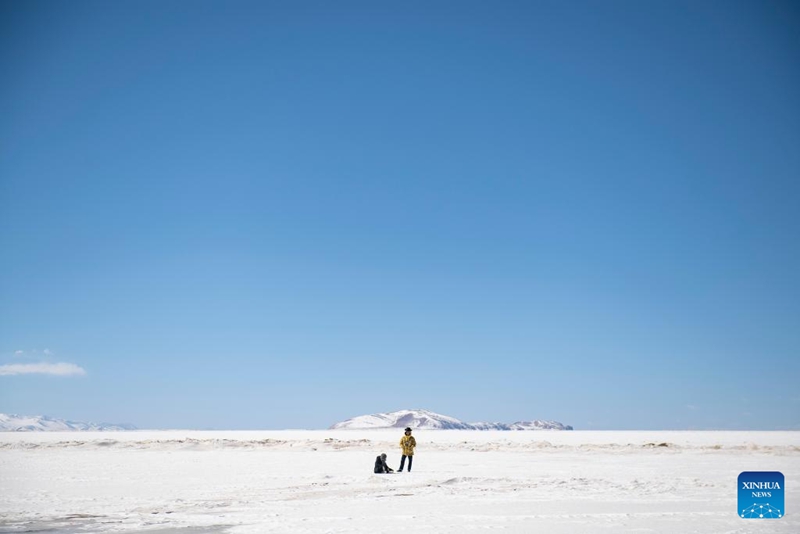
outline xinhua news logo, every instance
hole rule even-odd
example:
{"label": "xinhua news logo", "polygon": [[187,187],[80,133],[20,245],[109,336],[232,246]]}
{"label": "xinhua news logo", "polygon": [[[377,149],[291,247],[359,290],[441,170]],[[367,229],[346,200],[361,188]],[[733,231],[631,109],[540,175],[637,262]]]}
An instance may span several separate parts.
{"label": "xinhua news logo", "polygon": [[780,519],[785,515],[784,502],[784,474],[775,471],[767,472],[742,472],[738,478],[738,513],[741,518],[750,519]]}

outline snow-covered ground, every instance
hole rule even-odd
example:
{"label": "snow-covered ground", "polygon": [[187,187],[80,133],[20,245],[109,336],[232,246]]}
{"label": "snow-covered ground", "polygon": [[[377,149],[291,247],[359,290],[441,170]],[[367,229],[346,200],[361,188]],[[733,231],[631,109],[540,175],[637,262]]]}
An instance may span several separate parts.
{"label": "snow-covered ground", "polygon": [[[415,431],[418,446],[412,473],[372,475],[374,456],[386,451],[391,467],[399,466],[398,430],[326,431],[203,432],[185,431],[144,431],[104,433],[0,433],[0,532],[48,531],[53,532],[222,532],[239,533],[428,532],[455,533],[486,531],[570,533],[593,532],[800,533],[800,432],[591,432]],[[772,520],[748,520],[737,517],[737,477],[741,471],[782,471],[786,480],[785,518]]]}

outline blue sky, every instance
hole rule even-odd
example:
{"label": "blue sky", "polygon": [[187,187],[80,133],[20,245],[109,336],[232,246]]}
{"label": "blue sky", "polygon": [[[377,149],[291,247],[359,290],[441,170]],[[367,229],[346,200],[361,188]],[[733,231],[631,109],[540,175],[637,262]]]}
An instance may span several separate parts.
{"label": "blue sky", "polygon": [[131,423],[144,428],[322,428],[352,415],[424,407],[469,421],[557,420],[580,429],[800,429],[800,99],[800,11],[794,2],[195,2],[5,2],[0,8],[0,323],[0,412]]}

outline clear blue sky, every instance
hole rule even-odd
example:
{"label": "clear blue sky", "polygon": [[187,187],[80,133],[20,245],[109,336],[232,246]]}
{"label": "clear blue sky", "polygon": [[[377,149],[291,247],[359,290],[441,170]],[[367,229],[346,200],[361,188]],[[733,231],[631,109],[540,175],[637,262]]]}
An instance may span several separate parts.
{"label": "clear blue sky", "polygon": [[0,6],[0,412],[131,423],[141,427],[248,428],[321,427],[363,413],[420,407],[472,421],[551,418],[581,429],[800,429],[800,9],[796,2],[757,1],[415,2],[19,2]]}

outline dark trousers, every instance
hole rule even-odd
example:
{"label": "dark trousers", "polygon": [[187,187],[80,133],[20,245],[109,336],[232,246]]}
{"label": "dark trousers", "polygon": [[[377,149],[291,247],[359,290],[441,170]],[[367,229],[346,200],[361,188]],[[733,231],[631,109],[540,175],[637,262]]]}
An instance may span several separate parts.
{"label": "dark trousers", "polygon": [[403,470],[406,459],[407,457],[408,461],[408,470],[410,473],[412,465],[413,457],[414,456],[410,456],[402,455],[401,459],[401,463],[399,468],[399,472]]}

